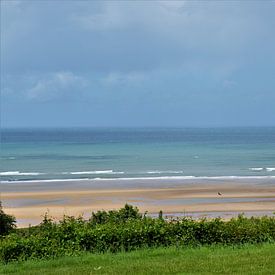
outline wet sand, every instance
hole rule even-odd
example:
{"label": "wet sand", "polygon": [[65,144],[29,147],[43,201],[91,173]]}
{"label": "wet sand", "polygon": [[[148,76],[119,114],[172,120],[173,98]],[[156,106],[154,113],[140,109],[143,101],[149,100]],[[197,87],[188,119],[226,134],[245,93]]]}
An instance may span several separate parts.
{"label": "wet sand", "polygon": [[172,180],[146,180],[130,181],[132,180],[114,181],[105,180],[99,181],[90,180],[84,181],[48,181],[26,182],[17,182],[1,183],[1,198],[5,212],[15,215],[19,227],[38,224],[42,219],[44,214],[47,212],[52,216],[58,219],[65,215],[83,215],[88,218],[92,211],[117,209],[128,203],[137,206],[143,212],[147,211],[153,215],[162,210],[165,215],[175,216],[190,215],[197,218],[205,216],[210,217],[220,216],[227,219],[240,213],[244,213],[247,215],[272,215],[275,210],[275,179],[270,179],[220,180]]}

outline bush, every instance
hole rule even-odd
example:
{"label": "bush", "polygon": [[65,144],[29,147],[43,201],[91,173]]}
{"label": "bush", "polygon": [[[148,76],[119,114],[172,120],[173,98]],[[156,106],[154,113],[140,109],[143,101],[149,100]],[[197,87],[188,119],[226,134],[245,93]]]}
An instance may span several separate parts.
{"label": "bush", "polygon": [[95,212],[97,213],[92,212],[92,215],[89,221],[90,224],[94,225],[98,224],[111,223],[109,222],[115,223],[119,223],[124,222],[130,219],[133,219],[138,220],[142,219],[142,215],[139,212],[138,208],[127,204],[126,203],[124,207],[117,211],[115,210],[107,211],[101,211]]}
{"label": "bush", "polygon": [[72,255],[80,253],[81,251],[100,252],[107,252],[128,251],[139,248],[146,247],[168,246],[173,245],[177,246],[223,244],[227,245],[249,243],[259,243],[269,241],[275,241],[275,217],[248,218],[241,216],[234,218],[229,221],[224,221],[220,219],[214,219],[210,220],[204,219],[197,221],[187,218],[171,220],[165,220],[162,215],[155,219],[140,215],[138,209],[126,204],[125,207],[117,211],[101,211],[94,213],[89,221],[85,221],[81,216],[77,218],[65,216],[59,223],[55,223],[46,215],[42,223],[38,226],[27,229],[17,229],[15,232],[4,237],[0,241],[0,261],[5,262],[16,260],[25,260],[31,258],[45,258],[54,257],[62,255]]}
{"label": "bush", "polygon": [[6,214],[4,212],[2,208],[2,204],[0,200],[0,236],[5,235],[12,231],[16,226],[15,224],[16,220],[15,220],[14,216]]}

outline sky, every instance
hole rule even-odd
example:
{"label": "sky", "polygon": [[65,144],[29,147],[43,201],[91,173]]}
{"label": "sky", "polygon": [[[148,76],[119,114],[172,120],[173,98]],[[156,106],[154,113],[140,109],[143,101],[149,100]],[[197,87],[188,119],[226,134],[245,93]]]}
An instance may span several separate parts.
{"label": "sky", "polygon": [[135,1],[71,1],[67,0],[55,1],[1,0],[1,127],[147,127],[154,126],[158,127],[275,126],[275,1]]}

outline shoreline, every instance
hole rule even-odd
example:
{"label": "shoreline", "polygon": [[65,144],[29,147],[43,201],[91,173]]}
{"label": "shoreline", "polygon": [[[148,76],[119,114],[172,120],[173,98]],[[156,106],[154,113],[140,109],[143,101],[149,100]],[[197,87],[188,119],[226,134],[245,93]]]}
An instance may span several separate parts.
{"label": "shoreline", "polygon": [[[263,180],[275,180],[275,175],[244,175],[242,176],[154,176],[148,177],[144,176],[138,177],[102,177],[88,178],[90,177],[82,178],[67,178],[45,179],[28,179],[6,180],[0,180],[2,184],[9,184],[11,183],[16,184],[21,183],[19,184],[46,183],[53,183],[60,182],[58,183],[65,182],[63,183],[70,182],[117,182],[121,181],[121,182],[125,181],[129,182],[134,181],[160,181],[164,180],[169,181],[186,181],[184,182],[193,181],[201,181],[199,182],[208,181],[244,181],[248,180],[252,181]],[[0,179],[4,176],[0,174]],[[118,173],[125,173],[123,172],[115,172]]]}
{"label": "shoreline", "polygon": [[123,207],[125,203],[131,204],[138,207],[141,212],[148,211],[149,214],[155,216],[161,209],[165,215],[174,216],[190,215],[197,218],[202,217],[215,217],[220,216],[226,219],[235,216],[239,213],[262,215],[272,215],[275,210],[275,179],[260,179],[252,181],[248,179],[240,181],[232,180],[220,181],[197,181],[193,179],[184,181],[180,180],[168,180],[145,181],[147,180],[114,182],[107,181],[98,183],[93,181],[57,182],[46,183],[42,182],[17,184],[11,183],[1,184],[1,197],[4,211],[15,216],[17,220],[18,227],[24,227],[31,223],[33,225],[40,223],[46,211],[51,216],[58,219],[62,218],[64,214],[68,215],[89,217],[93,211],[117,209]]}

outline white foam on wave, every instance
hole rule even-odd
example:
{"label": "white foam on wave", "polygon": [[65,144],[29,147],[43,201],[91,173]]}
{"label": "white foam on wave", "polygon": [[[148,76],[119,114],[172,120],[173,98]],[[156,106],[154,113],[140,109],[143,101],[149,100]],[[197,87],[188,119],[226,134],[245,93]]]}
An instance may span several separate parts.
{"label": "white foam on wave", "polygon": [[62,174],[80,175],[96,174],[123,174],[125,173],[121,171],[105,170],[99,170],[97,171],[87,171],[71,172],[63,172]]}
{"label": "white foam on wave", "polygon": [[26,180],[2,181],[2,183],[21,182],[59,182],[88,181],[92,181],[90,182],[97,181],[131,181],[136,180],[134,181],[143,180],[151,180],[149,181],[156,180],[242,180],[249,179],[253,180],[266,179],[275,179],[275,176],[162,176],[158,177],[135,177],[131,178],[127,177],[123,178],[104,178],[100,177],[94,178],[82,178],[76,179],[78,178],[72,179],[56,179],[34,180]]}
{"label": "white foam on wave", "polygon": [[252,167],[254,168],[249,168],[249,170],[254,171],[261,171],[266,170],[267,172],[271,172],[275,171],[275,167],[268,167],[264,168],[260,167]]}
{"label": "white foam on wave", "polygon": [[89,179],[92,180],[99,180],[103,181],[108,180],[108,181],[131,180],[189,180],[193,179],[204,180],[222,180],[237,179],[235,180],[249,179],[253,180],[254,179],[275,179],[275,176],[161,176],[157,177],[135,177],[131,178],[127,177],[123,178],[99,178]]}
{"label": "white foam on wave", "polygon": [[32,176],[41,175],[45,173],[35,172],[28,172],[12,171],[9,171],[5,172],[0,172],[0,176]]}
{"label": "white foam on wave", "polygon": [[158,170],[154,171],[148,171],[145,173],[150,174],[181,174],[184,172],[182,171],[173,171],[175,170],[161,171]]}
{"label": "white foam on wave", "polygon": [[39,183],[56,182],[65,182],[86,181],[90,181],[93,179],[89,178],[81,178],[77,179],[78,178],[74,179],[47,179],[39,180],[35,179],[29,180],[11,180],[1,181],[1,183],[32,183]]}
{"label": "white foam on wave", "polygon": [[249,168],[249,170],[254,171],[262,171],[265,169],[261,167],[252,167],[254,168]]}
{"label": "white foam on wave", "polygon": [[158,176],[156,177],[135,177],[129,178],[131,177],[119,178],[97,178],[97,180],[116,180],[114,181],[123,180],[156,180],[173,180],[177,179],[179,180],[193,179],[198,177],[192,176]]}

